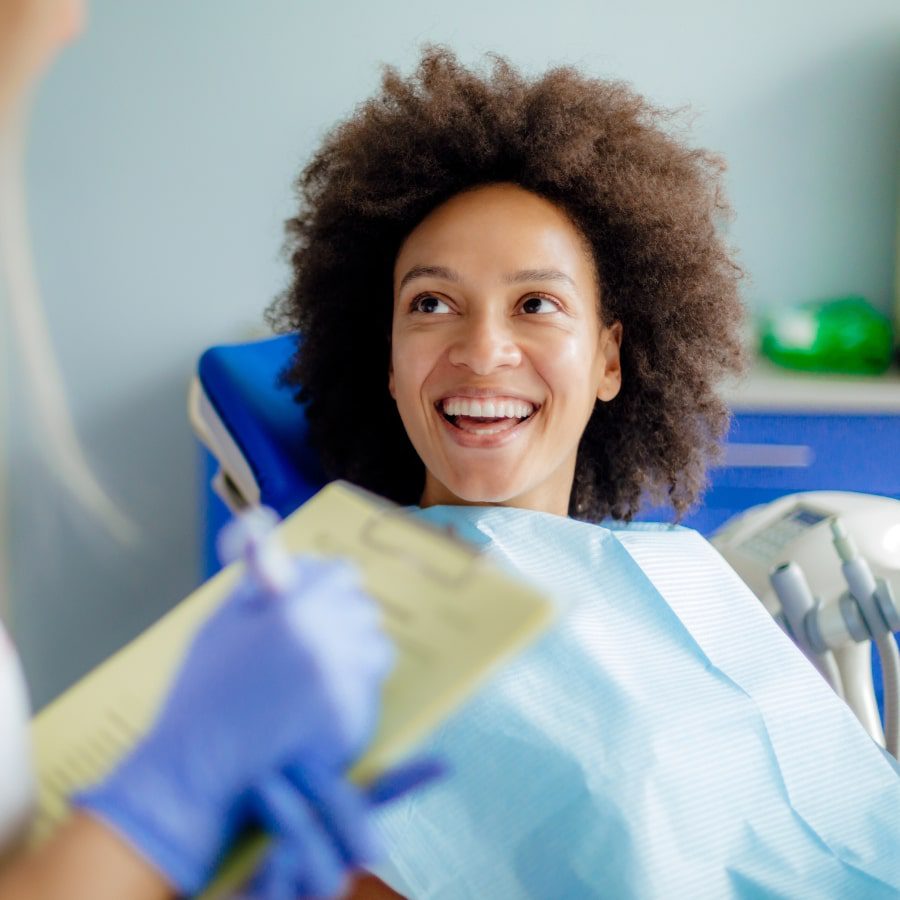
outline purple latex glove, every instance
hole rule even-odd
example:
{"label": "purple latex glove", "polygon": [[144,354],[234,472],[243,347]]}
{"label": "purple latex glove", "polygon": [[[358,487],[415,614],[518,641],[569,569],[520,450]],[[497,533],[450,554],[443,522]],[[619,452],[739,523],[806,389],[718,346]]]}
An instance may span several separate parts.
{"label": "purple latex glove", "polygon": [[275,843],[244,897],[250,900],[294,900],[299,897],[329,898],[341,895],[353,873],[379,861],[383,854],[380,843],[371,823],[370,812],[446,774],[443,764],[433,759],[421,758],[397,767],[364,790],[357,789],[337,773],[318,766],[290,766],[283,774],[268,781],[255,793],[254,801],[262,826],[273,836]]}
{"label": "purple latex glove", "polygon": [[341,773],[363,748],[376,723],[381,685],[393,661],[393,650],[380,628],[378,607],[359,587],[355,571],[348,564],[304,559],[291,560],[294,587],[275,595],[256,578],[248,576],[198,633],[151,733],[103,783],[77,796],[73,802],[108,823],[162,871],[176,888],[185,893],[197,892],[213,874],[223,852],[252,815],[252,793],[290,765]]}

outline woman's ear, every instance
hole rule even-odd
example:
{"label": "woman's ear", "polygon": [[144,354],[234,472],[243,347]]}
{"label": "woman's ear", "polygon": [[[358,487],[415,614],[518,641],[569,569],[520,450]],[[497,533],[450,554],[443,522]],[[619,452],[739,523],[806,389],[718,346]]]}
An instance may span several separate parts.
{"label": "woman's ear", "polygon": [[388,386],[391,397],[396,400],[395,388],[394,381],[394,372],[392,362],[389,365],[389,379]]}
{"label": "woman's ear", "polygon": [[597,396],[599,400],[607,402],[615,398],[621,389],[621,365],[620,352],[623,330],[622,323],[618,321],[609,326],[603,326],[602,330],[600,351],[602,368],[598,387]]}

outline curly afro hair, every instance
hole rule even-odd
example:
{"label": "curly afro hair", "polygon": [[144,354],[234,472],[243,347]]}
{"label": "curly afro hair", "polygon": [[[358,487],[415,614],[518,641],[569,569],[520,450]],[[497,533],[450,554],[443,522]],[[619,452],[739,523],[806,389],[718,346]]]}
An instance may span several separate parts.
{"label": "curly afro hair", "polygon": [[670,504],[679,520],[705,488],[707,465],[716,458],[730,416],[714,388],[723,377],[743,371],[741,271],[716,229],[729,212],[720,187],[722,160],[702,150],[689,148],[664,126],[673,116],[651,105],[624,83],[595,79],[567,66],[529,80],[496,55],[487,73],[466,69],[446,47],[427,47],[415,72],[408,79],[385,67],[380,92],[333,129],[298,179],[299,213],[287,222],[286,250],[294,270],[291,286],[269,307],[269,322],[278,330],[299,330],[303,339],[283,378],[303,404],[325,470],[402,503],[417,503],[424,486],[424,467],[411,446],[387,387],[393,295],[393,268],[401,243],[427,214],[455,194],[482,184],[511,182],[550,201],[566,212],[591,246],[599,280],[603,323],[622,322],[622,389],[614,401],[597,403],[580,442],[569,513],[584,520],[631,519],[645,502]]}

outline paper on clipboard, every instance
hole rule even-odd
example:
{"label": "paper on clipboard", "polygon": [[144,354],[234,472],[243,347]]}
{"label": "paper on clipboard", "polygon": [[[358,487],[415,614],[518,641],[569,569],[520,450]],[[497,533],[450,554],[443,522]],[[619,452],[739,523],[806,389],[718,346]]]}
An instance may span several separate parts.
{"label": "paper on clipboard", "polygon": [[[279,536],[287,551],[350,557],[360,566],[365,586],[381,602],[385,628],[397,647],[397,663],[385,686],[381,719],[372,743],[349,774],[359,785],[369,782],[401,759],[463,701],[499,662],[537,637],[551,621],[552,607],[534,588],[479,558],[477,551],[403,512],[400,508],[342,481],[327,486],[279,526]],[[35,719],[32,727],[40,800],[34,840],[42,840],[68,812],[67,796],[104,776],[148,728],[195,630],[226,597],[242,571],[237,563],[211,579],[154,625],[49,705]],[[253,854],[246,853],[228,881],[248,872]],[[203,896],[220,896],[217,890]]]}

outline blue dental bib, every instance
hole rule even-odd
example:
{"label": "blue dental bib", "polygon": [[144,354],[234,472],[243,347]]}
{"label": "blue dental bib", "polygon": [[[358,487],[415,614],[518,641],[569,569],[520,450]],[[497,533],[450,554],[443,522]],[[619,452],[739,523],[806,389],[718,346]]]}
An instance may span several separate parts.
{"label": "blue dental bib", "polygon": [[689,529],[641,525],[609,529],[543,513],[496,507],[434,507],[412,513],[447,526],[479,545],[487,556],[535,582],[560,606],[560,617],[551,632],[501,670],[421,748],[449,763],[448,778],[381,811],[376,822],[389,858],[375,872],[398,892],[417,900],[608,897],[613,898],[895,898],[900,896],[900,766],[870,739],[857,720],[708,542]]}

